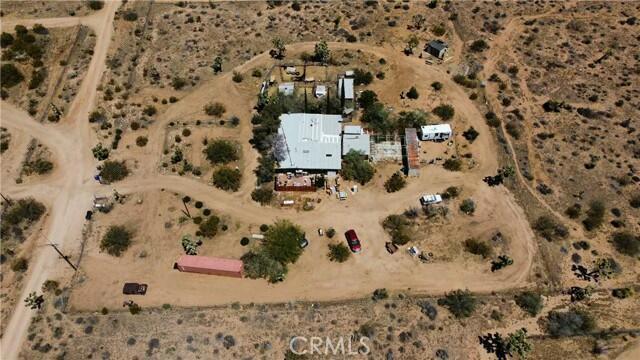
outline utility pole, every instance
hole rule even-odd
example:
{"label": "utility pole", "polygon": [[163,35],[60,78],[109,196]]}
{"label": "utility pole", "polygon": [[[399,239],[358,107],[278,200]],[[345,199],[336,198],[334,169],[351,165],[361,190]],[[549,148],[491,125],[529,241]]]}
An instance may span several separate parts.
{"label": "utility pole", "polygon": [[184,213],[190,218],[191,218],[191,215],[187,206],[187,204],[185,200],[184,199],[183,197],[182,201],[185,209]]}
{"label": "utility pole", "polygon": [[10,204],[10,207],[13,203],[12,200],[6,197],[1,193],[0,194],[0,195],[4,201],[8,203],[9,206]]}
{"label": "utility pole", "polygon": [[46,244],[54,248],[61,258],[65,260],[71,268],[73,268],[74,271],[77,271],[77,267],[71,263],[68,256],[64,255],[59,249],[56,244],[52,243],[50,243]]}

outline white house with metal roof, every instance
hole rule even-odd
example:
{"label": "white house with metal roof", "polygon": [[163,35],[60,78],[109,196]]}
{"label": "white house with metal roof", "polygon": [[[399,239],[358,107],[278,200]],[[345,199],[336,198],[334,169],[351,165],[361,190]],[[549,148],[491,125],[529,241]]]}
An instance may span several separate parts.
{"label": "white house with metal roof", "polygon": [[281,93],[285,95],[293,95],[295,87],[294,83],[283,83],[279,85],[278,88],[279,93]]}
{"label": "white house with metal roof", "polygon": [[341,147],[342,117],[338,115],[293,113],[280,115],[280,127],[278,131],[280,145],[278,151],[279,168],[283,170],[305,170],[315,172],[332,172],[341,170]]}
{"label": "white house with metal roof", "polygon": [[360,152],[367,157],[370,156],[370,135],[364,132],[361,126],[355,125],[345,125],[343,129],[342,144],[342,156],[346,155],[349,151],[354,150]]}

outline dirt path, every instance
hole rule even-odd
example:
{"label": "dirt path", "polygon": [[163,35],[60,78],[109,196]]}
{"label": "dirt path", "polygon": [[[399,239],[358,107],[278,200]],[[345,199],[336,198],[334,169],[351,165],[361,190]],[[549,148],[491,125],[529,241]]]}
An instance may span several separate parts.
{"label": "dirt path", "polygon": [[[58,166],[56,173],[41,186],[33,186],[34,189],[42,189],[39,197],[47,203],[50,216],[44,230],[43,242],[51,241],[63,248],[65,241],[75,241],[81,236],[83,214],[87,207],[86,201],[91,197],[82,187],[90,181],[95,166],[88,147],[93,136],[87,120],[88,114],[94,105],[97,87],[104,71],[107,51],[112,37],[114,15],[119,6],[119,1],[106,2],[104,9],[86,18],[61,18],[22,20],[14,20],[3,22],[2,27],[11,26],[15,22],[27,25],[35,23],[40,23],[48,27],[61,27],[77,25],[79,23],[89,26],[96,32],[97,40],[92,59],[85,77],[78,92],[79,96],[75,98],[66,117],[58,125],[44,126],[9,104],[2,102],[2,112],[1,117],[3,126],[25,132],[37,138],[50,148],[57,160]],[[15,308],[1,341],[2,359],[13,359],[17,358],[34,311],[20,305]],[[58,260],[48,247],[40,247],[29,270],[29,274],[20,298],[25,298],[30,292],[39,291],[42,285],[56,265]]]}
{"label": "dirt path", "polygon": [[[215,209],[242,221],[259,220],[265,222],[281,217],[295,217],[296,222],[309,230],[330,223],[351,224],[363,229],[363,235],[375,242],[384,242],[384,234],[379,226],[370,226],[389,214],[399,212],[416,203],[416,194],[426,191],[437,191],[449,185],[464,184],[485,209],[486,222],[478,226],[493,226],[497,223],[509,228],[513,238],[511,249],[515,264],[495,275],[474,267],[463,269],[457,264],[430,264],[428,277],[415,278],[415,265],[408,259],[401,260],[387,268],[372,260],[387,256],[381,246],[372,247],[370,256],[356,259],[366,271],[366,280],[346,279],[337,287],[333,279],[343,277],[338,266],[319,272],[305,266],[305,260],[298,264],[282,287],[275,287],[263,281],[243,281],[242,289],[235,292],[226,291],[227,278],[208,286],[225,290],[218,301],[287,301],[293,299],[323,300],[342,299],[367,294],[373,287],[409,288],[434,294],[465,287],[475,291],[489,291],[526,286],[536,249],[535,239],[523,212],[505,188],[489,188],[482,183],[481,178],[496,171],[498,164],[496,154],[497,148],[479,111],[443,69],[425,66],[421,59],[404,56],[398,49],[373,47],[365,44],[330,43],[332,49],[359,49],[385,58],[390,65],[406,68],[391,86],[390,95],[418,82],[428,84],[436,80],[442,82],[448,90],[446,100],[452,104],[461,117],[483,134],[469,147],[479,164],[469,173],[451,173],[438,168],[429,168],[405,190],[386,196],[384,205],[366,196],[353,197],[347,206],[336,202],[324,204],[312,212],[296,213],[261,207],[250,200],[251,182],[246,181],[238,193],[226,193],[192,179],[175,176],[159,176],[151,165],[145,164],[128,179],[116,185],[121,193],[134,193],[159,189],[188,194],[205,201]],[[95,137],[86,118],[94,106],[97,86],[105,68],[106,55],[111,41],[113,18],[118,2],[109,2],[102,11],[86,18],[62,18],[30,20],[49,26],[71,26],[80,22],[93,28],[97,36],[97,43],[87,74],[67,115],[59,124],[45,126],[36,122],[23,112],[3,102],[2,121],[8,128],[31,134],[50,148],[60,165],[54,175],[40,184],[27,186],[11,185],[2,186],[13,196],[36,196],[46,202],[51,215],[45,227],[45,238],[60,245],[79,242],[83,225],[83,214],[89,207],[92,193],[102,188],[91,179],[96,167],[90,151]],[[11,359],[17,356],[33,312],[18,305],[9,323],[2,344],[3,358]],[[21,297],[26,297],[29,292],[38,290],[57,265],[58,259],[50,253],[48,248],[41,248],[31,268],[29,277]],[[180,115],[195,103],[205,101],[209,88],[203,85],[167,111],[149,135],[160,145],[165,123]],[[228,96],[232,102],[241,98],[227,73],[207,84]],[[245,178],[251,178],[257,154],[246,145],[245,153],[248,163],[245,167]],[[262,53],[237,69],[246,70],[270,58]],[[315,43],[301,43],[288,46],[290,52],[311,51]],[[235,109],[244,108],[243,119],[249,119],[250,107],[245,103],[230,104]],[[249,139],[251,128],[246,120],[240,130],[242,137]],[[358,215],[353,217],[354,209],[358,209]]]}

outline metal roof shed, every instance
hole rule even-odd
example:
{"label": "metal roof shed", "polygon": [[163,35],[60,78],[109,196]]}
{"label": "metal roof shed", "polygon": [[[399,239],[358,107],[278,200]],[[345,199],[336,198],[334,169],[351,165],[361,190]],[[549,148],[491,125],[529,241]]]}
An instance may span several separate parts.
{"label": "metal roof shed", "polygon": [[176,266],[180,272],[189,272],[205,274],[235,277],[241,278],[243,275],[243,262],[240,260],[192,255],[183,255],[177,261]]}
{"label": "metal roof shed", "polygon": [[349,100],[353,100],[354,98],[354,79],[350,78],[341,78],[338,82],[338,97],[342,97],[342,88],[344,82],[344,99]]}
{"label": "metal roof shed", "polygon": [[419,167],[420,163],[419,152],[419,145],[418,140],[417,133],[415,128],[405,128],[405,149],[404,154],[405,170],[407,175],[412,176],[419,176]]}

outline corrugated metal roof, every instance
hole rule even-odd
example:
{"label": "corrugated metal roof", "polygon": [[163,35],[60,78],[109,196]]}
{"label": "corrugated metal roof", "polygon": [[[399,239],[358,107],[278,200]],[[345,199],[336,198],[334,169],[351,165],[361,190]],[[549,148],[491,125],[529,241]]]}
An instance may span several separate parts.
{"label": "corrugated metal roof", "polygon": [[182,255],[177,262],[177,265],[186,267],[208,269],[225,271],[232,272],[242,272],[243,266],[243,262],[240,260],[211,257],[192,255]]}
{"label": "corrugated metal roof", "polygon": [[405,131],[406,157],[407,173],[410,175],[417,175],[419,170],[420,161],[419,154],[419,145],[418,140],[417,133],[415,128],[406,128]]}
{"label": "corrugated metal roof", "polygon": [[351,78],[341,78],[338,82],[338,97],[342,97],[342,85],[344,82],[345,86],[344,98],[348,100],[353,100],[354,98],[354,80]]}
{"label": "corrugated metal roof", "polygon": [[345,125],[343,129],[343,133],[346,134],[354,134],[356,135],[363,134],[363,130],[361,126],[357,125]]}
{"label": "corrugated metal roof", "polygon": [[341,126],[342,116],[335,115],[295,113],[281,115],[280,119],[281,123],[278,133],[283,138],[285,147],[282,161],[279,162],[280,168],[285,169],[320,170],[341,170]]}
{"label": "corrugated metal roof", "polygon": [[358,135],[348,134],[344,133],[342,141],[342,154],[345,155],[351,150],[355,150],[360,152],[367,156],[371,155],[370,154],[370,134],[362,134]]}
{"label": "corrugated metal roof", "polygon": [[448,45],[444,42],[440,40],[434,40],[428,43],[428,47],[430,47],[436,49],[437,51],[441,51],[443,49],[448,48]]}

